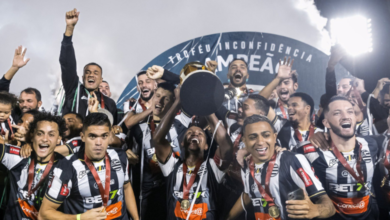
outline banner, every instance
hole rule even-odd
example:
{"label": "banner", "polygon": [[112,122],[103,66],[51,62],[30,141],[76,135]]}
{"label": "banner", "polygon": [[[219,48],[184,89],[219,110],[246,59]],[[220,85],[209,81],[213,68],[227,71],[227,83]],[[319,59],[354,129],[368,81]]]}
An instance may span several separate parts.
{"label": "banner", "polygon": [[[205,63],[209,60],[215,60],[219,63],[216,73],[223,83],[227,83],[228,64],[235,58],[242,58],[247,61],[249,77],[247,84],[249,88],[257,87],[256,90],[268,84],[274,78],[279,66],[278,61],[286,56],[294,59],[293,70],[296,70],[298,74],[298,91],[311,95],[315,102],[315,107],[318,108],[321,95],[325,93],[325,75],[327,64],[329,58],[326,54],[311,46],[296,40],[282,36],[272,34],[256,32],[230,32],[226,33],[214,34],[196,38],[177,45],[167,50],[145,65],[141,70],[145,70],[152,65],[158,65],[178,74],[184,65],[189,62],[197,61]],[[136,79],[133,78],[122,93],[117,103],[117,107],[122,109],[125,101],[132,97],[137,99],[138,95],[136,87]],[[335,67],[337,75],[347,75],[347,71],[339,65]],[[151,48],[145,48],[151,51]]]}

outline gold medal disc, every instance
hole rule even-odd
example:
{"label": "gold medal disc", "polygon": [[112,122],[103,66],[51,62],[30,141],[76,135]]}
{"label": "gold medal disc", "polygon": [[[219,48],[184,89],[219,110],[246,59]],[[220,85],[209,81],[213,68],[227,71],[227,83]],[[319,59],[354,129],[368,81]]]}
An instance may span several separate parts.
{"label": "gold medal disc", "polygon": [[189,200],[182,200],[181,203],[181,209],[186,210],[188,210],[190,206],[190,204]]}
{"label": "gold medal disc", "polygon": [[158,162],[156,154],[153,154],[152,159],[154,162]]}
{"label": "gold medal disc", "polygon": [[273,218],[278,218],[280,215],[280,211],[277,206],[272,206],[270,207],[269,207],[268,211],[269,215]]}

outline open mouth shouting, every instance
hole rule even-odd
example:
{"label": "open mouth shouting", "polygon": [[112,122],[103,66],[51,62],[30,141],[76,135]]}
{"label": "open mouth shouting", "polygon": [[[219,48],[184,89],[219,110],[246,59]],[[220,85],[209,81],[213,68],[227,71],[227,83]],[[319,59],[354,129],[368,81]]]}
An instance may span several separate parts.
{"label": "open mouth shouting", "polygon": [[283,91],[283,89],[280,93],[279,98],[283,100],[288,100],[289,96],[289,92],[287,91]]}
{"label": "open mouth shouting", "polygon": [[242,82],[241,81],[243,77],[243,74],[241,72],[237,71],[233,76],[234,81],[238,82]]}
{"label": "open mouth shouting", "polygon": [[92,86],[93,85],[95,84],[95,79],[93,78],[88,78],[87,83],[87,84]]}
{"label": "open mouth shouting", "polygon": [[150,93],[150,89],[146,88],[142,89],[142,93],[141,91],[143,97],[149,97]]}
{"label": "open mouth shouting", "polygon": [[351,122],[347,121],[345,121],[341,123],[341,127],[344,129],[348,129],[351,128],[352,125]]}
{"label": "open mouth shouting", "polygon": [[258,156],[262,157],[267,156],[269,149],[269,147],[260,147],[262,148],[257,148],[255,149],[258,155]]}
{"label": "open mouth shouting", "polygon": [[39,144],[38,147],[38,152],[36,152],[40,155],[44,155],[48,153],[49,149],[49,144]]}

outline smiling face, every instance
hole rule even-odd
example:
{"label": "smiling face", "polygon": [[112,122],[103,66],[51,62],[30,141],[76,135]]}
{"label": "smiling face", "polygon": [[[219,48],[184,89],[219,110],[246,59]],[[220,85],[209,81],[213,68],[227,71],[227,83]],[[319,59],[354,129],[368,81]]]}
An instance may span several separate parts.
{"label": "smiling face", "polygon": [[310,105],[308,105],[303,101],[301,97],[291,97],[288,101],[288,108],[289,120],[296,123],[302,122],[305,118],[310,117]]}
{"label": "smiling face", "polygon": [[232,62],[229,67],[227,78],[230,79],[230,83],[235,87],[240,87],[244,85],[249,77],[246,63],[244,61],[240,60],[236,60]]}
{"label": "smiling face", "polygon": [[146,74],[141,74],[143,75],[138,76],[138,85],[137,89],[141,92],[141,98],[145,101],[147,101],[151,99],[152,98],[157,87],[155,80],[148,78]]}
{"label": "smiling face", "polygon": [[153,112],[154,115],[159,117],[162,118],[170,108],[172,105],[174,101],[174,98],[173,93],[168,90],[166,90],[162,88],[158,88],[153,98],[154,109]]}
{"label": "smiling face", "polygon": [[72,113],[69,113],[65,115],[64,114],[63,118],[65,121],[66,126],[66,130],[64,133],[64,138],[68,138],[67,139],[74,137],[79,136],[81,130],[83,125],[81,120],[80,119],[76,117],[76,115]]}
{"label": "smiling face", "polygon": [[263,163],[271,159],[274,153],[276,140],[277,135],[269,123],[264,121],[260,121],[258,122],[246,125],[242,141],[246,144],[245,145],[246,149],[252,156],[255,163]]}
{"label": "smiling face", "polygon": [[243,109],[242,116],[244,120],[248,117],[249,117],[256,114],[257,115],[259,115],[266,116],[264,112],[260,110],[256,109],[255,105],[255,101],[253,99],[249,98],[247,98],[243,103]]}
{"label": "smiling face", "polygon": [[201,153],[206,150],[208,149],[207,139],[205,134],[203,130],[199,127],[195,126],[191,126],[186,132],[182,143],[186,151],[192,153],[196,154]]}
{"label": "smiling face", "polygon": [[106,125],[91,125],[86,129],[82,132],[80,133],[82,141],[85,143],[85,152],[87,156],[90,160],[98,160],[102,159],[105,155],[106,151],[108,147],[110,131],[110,127]]}
{"label": "smiling face", "polygon": [[276,88],[276,91],[278,96],[281,101],[285,103],[289,100],[291,94],[292,95],[298,88],[298,83],[294,83],[293,79],[291,78],[287,78],[289,79],[285,79],[282,81],[280,83]]}
{"label": "smiling face", "polygon": [[338,136],[345,139],[349,139],[355,135],[356,118],[353,106],[349,101],[343,100],[337,100],[329,103],[329,111],[325,113],[325,118],[322,123],[332,132]]}
{"label": "smiling face", "polygon": [[347,95],[348,91],[350,91],[351,87],[350,83],[351,81],[351,79],[349,78],[345,78],[341,79],[338,85],[337,90],[337,94],[340,95],[345,95],[343,96]]}
{"label": "smiling face", "polygon": [[109,83],[103,82],[101,83],[100,83],[99,87],[99,91],[105,95],[105,96],[110,97],[111,97],[111,93],[110,88],[108,84]]}
{"label": "smiling face", "polygon": [[42,105],[42,101],[37,102],[36,94],[31,94],[29,93],[23,92],[20,94],[19,101],[19,106],[21,110],[23,113],[28,111],[31,110],[38,110],[41,105]]}
{"label": "smiling face", "polygon": [[101,83],[103,79],[102,76],[102,72],[99,66],[93,65],[92,64],[87,66],[84,69],[83,82],[86,89],[90,91],[98,89],[98,88]]}
{"label": "smiling face", "polygon": [[55,148],[59,143],[60,145],[61,137],[59,131],[58,124],[54,122],[48,121],[39,121],[37,124],[36,129],[33,131],[32,136],[32,145],[33,149],[37,156],[39,161],[45,162],[49,160],[50,160],[52,154],[53,154]]}

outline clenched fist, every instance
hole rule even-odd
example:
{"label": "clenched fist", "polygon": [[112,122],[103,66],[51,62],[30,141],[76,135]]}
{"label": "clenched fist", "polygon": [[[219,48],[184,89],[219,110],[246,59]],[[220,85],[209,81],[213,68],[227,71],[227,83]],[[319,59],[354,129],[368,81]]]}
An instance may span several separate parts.
{"label": "clenched fist", "polygon": [[70,11],[69,10],[66,14],[66,22],[67,26],[71,26],[73,27],[77,24],[80,12],[78,12],[76,8],[74,10]]}

